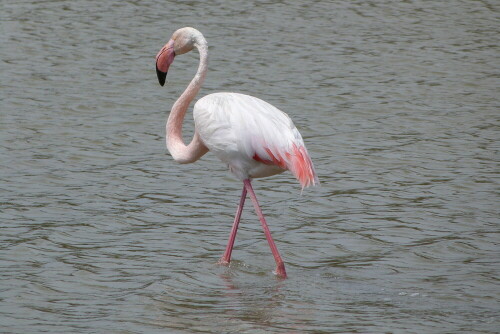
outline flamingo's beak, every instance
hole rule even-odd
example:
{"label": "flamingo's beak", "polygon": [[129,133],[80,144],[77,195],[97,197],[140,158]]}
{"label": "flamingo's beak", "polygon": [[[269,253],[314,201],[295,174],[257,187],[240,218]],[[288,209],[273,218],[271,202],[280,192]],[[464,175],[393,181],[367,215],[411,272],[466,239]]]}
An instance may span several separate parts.
{"label": "flamingo's beak", "polygon": [[161,86],[164,86],[167,74],[169,67],[173,61],[175,56],[174,47],[174,40],[170,40],[158,53],[156,56],[156,70],[158,79]]}

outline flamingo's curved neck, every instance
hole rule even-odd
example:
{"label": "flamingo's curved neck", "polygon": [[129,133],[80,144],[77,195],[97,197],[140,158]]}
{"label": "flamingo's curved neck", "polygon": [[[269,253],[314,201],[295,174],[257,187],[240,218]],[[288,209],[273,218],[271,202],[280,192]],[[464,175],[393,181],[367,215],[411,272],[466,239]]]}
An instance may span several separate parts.
{"label": "flamingo's curved neck", "polygon": [[174,104],[171,110],[166,126],[166,144],[168,149],[174,160],[180,163],[190,163],[195,161],[208,152],[208,148],[203,144],[196,131],[190,144],[186,146],[183,141],[182,136],[182,124],[187,110],[191,102],[196,96],[200,89],[206,76],[208,60],[208,49],[207,42],[201,34],[196,37],[196,41],[195,45],[199,51],[200,57],[200,61],[198,69],[194,77],[186,89]]}

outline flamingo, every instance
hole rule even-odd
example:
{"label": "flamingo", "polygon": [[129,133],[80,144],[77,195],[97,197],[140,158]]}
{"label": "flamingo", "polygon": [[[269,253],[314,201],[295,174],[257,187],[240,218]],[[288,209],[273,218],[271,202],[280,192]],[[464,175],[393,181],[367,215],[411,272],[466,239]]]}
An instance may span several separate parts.
{"label": "flamingo", "polygon": [[251,199],[276,263],[275,275],[283,278],[287,277],[284,263],[274,242],[251,183],[252,179],[274,175],[289,170],[300,182],[302,188],[319,183],[313,164],[299,132],[288,115],[270,104],[258,98],[238,93],[226,92],[215,93],[203,97],[196,102],[193,109],[195,127],[194,136],[187,146],[182,140],[182,125],[187,109],[199,91],[206,76],[208,59],[208,45],[203,35],[197,29],[185,27],[175,31],[170,40],[161,49],[156,56],[156,70],[160,86],[164,85],[168,70],[175,57],[186,53],[196,48],[201,56],[197,72],[185,90],[173,105],[166,124],[166,146],[174,160],[182,164],[193,163],[209,151],[213,152],[243,184],[243,190],[225,251],[218,263],[224,265],[229,265],[232,251],[245,200],[248,192]]}

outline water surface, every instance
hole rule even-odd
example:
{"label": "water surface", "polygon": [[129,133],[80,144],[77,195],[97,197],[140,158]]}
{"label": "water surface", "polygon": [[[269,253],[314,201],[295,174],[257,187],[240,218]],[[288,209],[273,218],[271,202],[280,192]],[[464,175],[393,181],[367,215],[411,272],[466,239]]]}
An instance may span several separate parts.
{"label": "water surface", "polygon": [[[178,2],[134,1],[62,1],[17,1],[1,3],[0,66],[1,73],[0,150],[0,331],[7,333],[356,333],[495,333],[500,329],[498,275],[499,72],[499,7],[488,1],[335,1]],[[300,192],[300,186],[289,173],[253,182],[276,241],[286,263],[289,279],[279,280],[272,273],[274,263],[258,221],[249,204],[245,209],[230,268],[215,266],[224,249],[242,186],[212,154],[193,165],[177,165],[164,147],[164,125],[169,109],[194,74],[198,59],[196,52],[175,59],[163,89],[157,83],[153,56],[177,28],[191,25],[203,32],[209,43],[209,74],[200,95],[221,91],[238,91],[260,97],[288,113],[302,133],[321,180],[321,186]],[[184,137],[192,136],[192,119],[188,113]]]}

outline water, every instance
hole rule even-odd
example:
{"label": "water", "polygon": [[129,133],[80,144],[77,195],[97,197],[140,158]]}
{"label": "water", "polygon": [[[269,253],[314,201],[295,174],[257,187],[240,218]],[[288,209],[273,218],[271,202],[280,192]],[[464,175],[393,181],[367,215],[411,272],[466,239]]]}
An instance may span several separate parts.
{"label": "water", "polygon": [[[0,333],[354,333],[496,333],[499,327],[498,173],[499,169],[499,8],[491,1],[450,1],[322,1],[236,1],[215,3],[191,1],[165,3],[153,1],[14,1],[1,3],[0,224]],[[210,45],[210,67],[202,95],[218,91],[240,91],[259,97],[288,112],[302,133],[317,168],[322,185],[300,193],[300,187],[289,173],[253,182],[290,277],[283,281],[273,276],[274,263],[258,221],[249,205],[245,209],[230,268],[215,266],[224,249],[242,186],[210,153],[194,165],[177,165],[165,151],[163,126],[169,109],[194,74],[198,59],[196,52],[176,58],[163,89],[157,83],[153,58],[175,29],[193,25],[203,32]],[[191,138],[193,124],[189,113],[184,137]]]}

